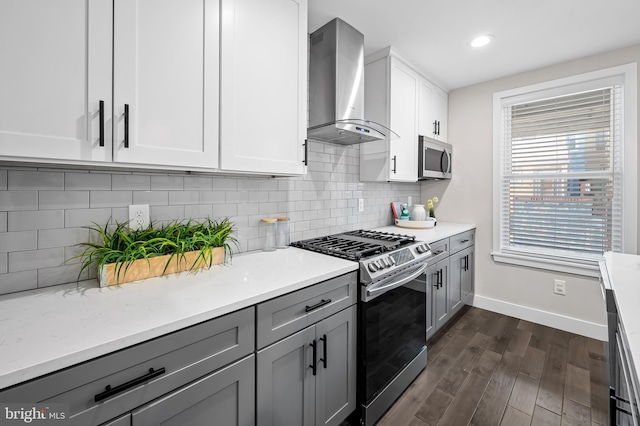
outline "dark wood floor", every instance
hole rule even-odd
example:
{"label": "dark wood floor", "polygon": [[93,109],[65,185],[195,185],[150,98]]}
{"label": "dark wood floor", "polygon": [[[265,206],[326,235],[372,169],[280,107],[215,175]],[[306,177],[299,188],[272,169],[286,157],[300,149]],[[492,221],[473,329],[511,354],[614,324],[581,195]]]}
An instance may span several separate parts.
{"label": "dark wood floor", "polygon": [[428,366],[380,421],[378,426],[495,425],[508,426],[531,425],[608,425],[608,372],[605,343],[566,332],[476,308],[469,308],[428,346]]}

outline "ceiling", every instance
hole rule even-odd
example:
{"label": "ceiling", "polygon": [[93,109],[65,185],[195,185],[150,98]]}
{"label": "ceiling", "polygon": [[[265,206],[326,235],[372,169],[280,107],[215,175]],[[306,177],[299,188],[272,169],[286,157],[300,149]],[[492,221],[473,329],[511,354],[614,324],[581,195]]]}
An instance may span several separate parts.
{"label": "ceiling", "polygon": [[[391,45],[430,78],[449,90],[545,66],[640,43],[640,0],[394,0],[309,0],[309,29],[310,33],[335,17],[339,17],[363,33],[365,38],[365,55]],[[494,36],[493,42],[482,48],[471,48],[468,42],[480,33],[488,33]]]}

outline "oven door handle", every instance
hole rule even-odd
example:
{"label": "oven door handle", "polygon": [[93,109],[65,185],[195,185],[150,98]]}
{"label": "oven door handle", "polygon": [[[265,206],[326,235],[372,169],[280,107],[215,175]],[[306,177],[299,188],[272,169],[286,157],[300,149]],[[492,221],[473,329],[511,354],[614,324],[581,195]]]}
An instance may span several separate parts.
{"label": "oven door handle", "polygon": [[[366,289],[366,296],[364,301],[366,302],[378,296],[383,293],[398,287],[402,286],[420,276],[427,268],[427,264],[426,263],[416,268],[415,268],[401,275],[405,276],[399,279],[395,277],[392,277],[386,280],[380,282],[370,289]],[[391,282],[387,284],[390,280]]]}

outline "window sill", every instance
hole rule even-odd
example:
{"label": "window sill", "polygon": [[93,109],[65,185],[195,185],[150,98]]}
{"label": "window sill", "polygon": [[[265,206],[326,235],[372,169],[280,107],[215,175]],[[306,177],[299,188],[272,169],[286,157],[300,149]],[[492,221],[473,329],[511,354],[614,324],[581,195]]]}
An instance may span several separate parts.
{"label": "window sill", "polygon": [[589,277],[600,277],[600,273],[598,259],[590,260],[586,260],[582,259],[573,261],[568,259],[555,259],[543,257],[539,257],[529,254],[519,254],[496,252],[492,252],[493,262],[503,263],[534,268],[539,269]]}

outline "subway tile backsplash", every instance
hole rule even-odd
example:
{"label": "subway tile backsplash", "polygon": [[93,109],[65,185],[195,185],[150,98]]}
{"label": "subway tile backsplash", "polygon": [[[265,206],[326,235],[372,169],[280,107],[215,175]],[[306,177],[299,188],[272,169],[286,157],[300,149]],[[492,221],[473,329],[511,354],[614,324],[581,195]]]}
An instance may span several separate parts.
{"label": "subway tile backsplash", "polygon": [[[210,176],[173,173],[92,172],[81,170],[24,167],[20,164],[0,167],[0,294],[10,293],[78,281],[79,259],[71,259],[83,250],[75,245],[91,238],[88,227],[96,223],[103,224],[127,221],[129,204],[149,204],[151,220],[157,223],[179,220],[229,217],[235,224],[239,246],[235,252],[261,249],[258,228],[261,218],[272,216],[290,216],[292,241],[354,229],[379,227],[393,223],[388,202],[406,200],[410,195],[416,203],[420,198],[420,185],[416,183],[376,183],[359,181],[359,146],[338,146],[309,140],[309,162],[307,176],[294,178]],[[95,271],[85,271],[79,279],[95,278]],[[365,211],[358,213],[358,198],[364,198]]]}

